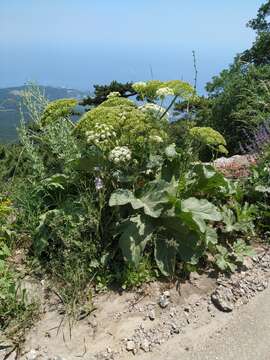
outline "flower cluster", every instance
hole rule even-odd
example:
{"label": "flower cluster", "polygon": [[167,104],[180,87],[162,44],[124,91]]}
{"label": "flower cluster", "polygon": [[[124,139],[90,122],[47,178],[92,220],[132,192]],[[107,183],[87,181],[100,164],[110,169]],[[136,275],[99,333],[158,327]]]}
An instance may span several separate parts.
{"label": "flower cluster", "polygon": [[174,90],[169,87],[163,87],[157,90],[156,95],[162,99],[163,99],[168,96],[173,96],[174,94]]}
{"label": "flower cluster", "polygon": [[109,160],[115,163],[116,164],[125,162],[131,160],[131,152],[127,146],[121,146],[123,147],[117,146],[110,152],[109,156]]}
{"label": "flower cluster", "polygon": [[152,135],[151,137],[150,135],[150,140],[154,143],[160,144],[158,143],[163,143],[163,141],[162,137],[161,137],[157,135]]}
{"label": "flower cluster", "polygon": [[74,113],[74,109],[78,103],[79,102],[75,99],[59,99],[49,103],[44,110],[41,116],[41,117],[40,121],[42,126],[46,126],[55,122],[59,120],[60,119],[69,119],[70,116]]}
{"label": "flower cluster", "polygon": [[87,141],[88,143],[92,143],[96,145],[107,144],[112,140],[116,138],[116,134],[112,126],[104,124],[97,124],[94,126],[94,130],[88,131],[86,133]]}
{"label": "flower cluster", "polygon": [[[162,116],[166,110],[166,109],[156,104],[152,103],[148,103],[139,107],[139,108],[142,112],[147,113],[156,118]],[[168,116],[167,119],[168,121]]]}
{"label": "flower cluster", "polygon": [[137,82],[133,84],[132,87],[135,91],[139,93],[143,91],[146,87],[148,85],[144,82]]}
{"label": "flower cluster", "polygon": [[97,191],[101,190],[103,187],[103,182],[101,178],[100,177],[96,177],[94,183],[95,181],[95,187]]}
{"label": "flower cluster", "polygon": [[116,91],[114,92],[110,92],[110,93],[107,97],[107,99],[119,97],[122,95],[118,92]]}
{"label": "flower cluster", "polygon": [[228,151],[226,148],[226,141],[222,135],[217,131],[213,129],[210,127],[194,127],[189,130],[191,137],[203,144],[208,146],[212,148],[221,153],[226,153],[227,155]]}

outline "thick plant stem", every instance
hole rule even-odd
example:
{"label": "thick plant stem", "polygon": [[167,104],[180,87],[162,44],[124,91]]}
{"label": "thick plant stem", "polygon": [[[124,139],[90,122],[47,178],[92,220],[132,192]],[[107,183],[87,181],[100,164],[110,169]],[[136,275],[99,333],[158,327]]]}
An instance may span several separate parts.
{"label": "thick plant stem", "polygon": [[178,95],[175,95],[171,103],[170,104],[161,116],[160,119],[161,120],[167,113],[172,107],[173,106],[175,102],[178,97]]}

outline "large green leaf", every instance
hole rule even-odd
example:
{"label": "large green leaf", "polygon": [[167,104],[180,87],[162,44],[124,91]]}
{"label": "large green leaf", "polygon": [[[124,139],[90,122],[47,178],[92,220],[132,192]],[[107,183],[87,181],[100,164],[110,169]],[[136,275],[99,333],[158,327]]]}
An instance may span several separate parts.
{"label": "large green leaf", "polygon": [[222,188],[228,189],[229,185],[229,181],[224,177],[222,173],[218,172],[212,165],[197,164],[194,168],[194,172],[196,173],[197,177],[197,182],[195,185],[196,189],[192,189],[202,192],[202,191],[206,192],[214,189],[219,190]]}
{"label": "large green leaf", "polygon": [[164,238],[158,237],[155,242],[155,259],[159,269],[164,276],[168,276],[173,274],[175,269],[176,255],[177,249],[177,245],[173,239],[172,240],[168,240]]}
{"label": "large green leaf", "polygon": [[180,216],[171,217],[167,218],[162,218],[162,224],[166,230],[166,234],[168,238],[173,238],[176,242],[175,248],[179,257],[183,261],[195,264],[197,263],[204,250],[204,246],[200,242],[200,231],[196,223],[192,218],[192,215],[187,213],[188,221]]}
{"label": "large green leaf", "polygon": [[158,218],[161,214],[164,209],[164,206],[169,203],[169,195],[174,189],[172,185],[162,180],[157,181],[149,182],[141,192],[140,196],[136,197],[131,191],[124,189],[119,189],[114,192],[111,196],[109,203],[110,206],[118,206],[125,205],[130,203],[134,210],[143,209],[145,214],[149,216],[154,218]]}
{"label": "large green leaf", "polygon": [[216,230],[215,229],[208,226],[207,226],[205,234],[205,239],[206,245],[207,247],[215,245],[218,243],[218,239]]}
{"label": "large green leaf", "polygon": [[144,205],[140,199],[137,199],[131,191],[127,189],[117,189],[111,196],[109,201],[109,205],[112,206],[122,206],[130,203],[134,210],[135,209],[139,209],[143,207]]}
{"label": "large green leaf", "polygon": [[205,233],[207,226],[203,218],[190,212],[186,212],[182,211],[179,215],[179,217],[184,224],[190,229],[198,232]]}
{"label": "large green leaf", "polygon": [[45,213],[42,214],[39,218],[39,224],[35,230],[35,232],[33,240],[33,247],[35,252],[38,256],[42,254],[43,251],[45,251],[49,244],[50,237],[51,235],[51,231],[49,225],[51,220],[60,213],[60,210],[54,209],[55,210],[50,210]]}
{"label": "large green leaf", "polygon": [[124,258],[130,263],[138,267],[140,261],[147,242],[151,240],[153,232],[153,228],[150,222],[148,222],[146,218],[140,215],[136,215],[126,220],[121,224],[119,229],[121,233],[119,244],[123,254]]}
{"label": "large green leaf", "polygon": [[101,150],[95,147],[92,147],[90,151],[86,154],[82,155],[83,156],[79,158],[72,161],[71,164],[75,170],[86,172],[92,172],[94,167],[102,167],[105,162],[104,155]]}
{"label": "large green leaf", "polygon": [[222,217],[217,207],[205,199],[199,199],[192,197],[182,201],[182,211],[184,212],[188,212],[192,213],[193,217],[196,218],[200,218],[206,220],[217,221],[221,221]]}

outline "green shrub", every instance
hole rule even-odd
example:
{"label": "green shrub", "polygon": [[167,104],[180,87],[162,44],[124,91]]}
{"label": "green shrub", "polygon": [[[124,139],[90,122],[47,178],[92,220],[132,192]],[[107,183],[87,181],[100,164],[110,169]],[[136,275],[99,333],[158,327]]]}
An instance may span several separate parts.
{"label": "green shrub", "polygon": [[40,119],[41,126],[45,126],[60,119],[67,119],[74,113],[74,109],[78,103],[76,99],[58,99],[60,100],[56,100],[49,103],[44,110]]}
{"label": "green shrub", "polygon": [[[232,204],[237,192],[234,186],[212,167],[198,163],[201,143],[216,150],[227,144],[222,135],[210,128],[196,127],[191,124],[180,130],[186,135],[183,142],[170,143],[169,111],[161,106],[166,97],[172,97],[171,108],[177,96],[188,99],[194,96],[194,90],[190,85],[180,82],[162,82],[154,81],[141,86],[150,90],[146,97],[153,96],[156,102],[139,105],[116,94],[112,94],[99,106],[85,113],[74,126],[71,121],[73,103],[50,104],[35,120],[36,127],[29,128],[26,124],[21,124],[20,139],[23,152],[27,160],[28,173],[27,181],[15,176],[12,198],[17,209],[16,228],[19,238],[23,236],[30,241],[29,254],[42,273],[49,275],[72,313],[76,305],[88,297],[90,278],[96,289],[104,289],[114,282],[128,288],[150,280],[158,274],[173,276],[178,268],[193,269],[203,263],[209,263],[208,254],[212,255],[212,264],[222,263],[214,261],[224,247],[230,255],[238,236],[246,239],[244,230],[253,230],[251,209],[241,198],[235,207],[229,207],[227,213],[232,212],[230,219],[226,220],[224,206],[228,203]],[[234,225],[228,233],[229,220]],[[235,258],[229,256],[231,262]]]}
{"label": "green shrub", "polygon": [[[131,105],[124,105],[104,106],[103,104],[83,115],[76,126],[75,132],[85,137],[86,132],[93,130],[96,125],[108,125],[116,134],[117,143],[114,145],[123,146],[142,146],[150,141],[151,136],[159,136],[165,140],[166,138],[166,133],[163,129],[167,127],[164,121],[159,121],[151,116]],[[110,99],[106,101],[110,101]]]}
{"label": "green shrub", "polygon": [[13,229],[9,221],[9,217],[12,213],[11,204],[9,200],[4,200],[0,198],[0,331],[6,333],[6,335],[14,339],[16,337],[30,324],[33,316],[36,305],[32,303],[27,302],[26,294],[25,290],[20,290],[20,283],[18,273],[16,273],[9,263],[8,259],[11,255],[10,245],[13,234]]}

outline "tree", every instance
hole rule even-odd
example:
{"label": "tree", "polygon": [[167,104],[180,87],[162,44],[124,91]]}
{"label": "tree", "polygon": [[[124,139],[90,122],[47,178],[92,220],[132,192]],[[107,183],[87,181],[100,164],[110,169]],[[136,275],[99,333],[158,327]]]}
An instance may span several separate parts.
{"label": "tree", "polygon": [[[243,142],[247,135],[252,137],[252,134],[260,124],[270,117],[270,65],[265,65],[257,66],[244,64],[238,59],[230,68],[222,71],[220,75],[213,78],[212,82],[208,83],[206,87],[209,95],[209,100],[211,103],[211,113],[210,118],[204,120],[207,124],[217,130],[225,136],[231,153],[238,153]],[[200,112],[197,116],[201,116]]]}
{"label": "tree", "polygon": [[122,83],[120,83],[116,81],[112,81],[109,85],[94,85],[94,96],[87,97],[87,98],[82,101],[82,105],[85,106],[97,106],[99,105],[106,100],[108,95],[112,92],[119,92],[122,97],[127,98],[132,96],[136,96],[137,94],[132,87],[132,82]]}
{"label": "tree", "polygon": [[251,28],[257,32],[257,37],[251,48],[245,51],[241,55],[241,60],[250,63],[257,65],[261,65],[270,64],[270,24],[269,20],[270,12],[270,0],[269,0],[264,4],[262,5],[258,11],[256,18],[249,21],[247,26]]}

